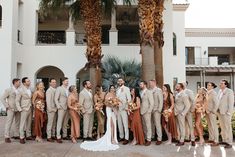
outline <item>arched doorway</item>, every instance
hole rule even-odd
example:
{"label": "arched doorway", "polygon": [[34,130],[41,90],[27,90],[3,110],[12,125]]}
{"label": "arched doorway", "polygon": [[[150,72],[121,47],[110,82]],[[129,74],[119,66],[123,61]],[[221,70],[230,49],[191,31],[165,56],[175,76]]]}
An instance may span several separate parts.
{"label": "arched doorway", "polygon": [[49,81],[51,78],[55,78],[57,82],[57,86],[61,85],[61,80],[64,76],[64,73],[58,68],[54,66],[46,66],[41,68],[36,72],[35,76],[36,74],[36,80],[37,82],[40,81],[44,82],[45,88],[46,89],[48,89],[49,85]]}
{"label": "arched doorway", "polygon": [[82,82],[85,80],[89,80],[89,70],[85,70],[85,68],[83,68],[77,73],[76,80],[77,80],[76,83],[78,91],[81,91],[83,89]]}

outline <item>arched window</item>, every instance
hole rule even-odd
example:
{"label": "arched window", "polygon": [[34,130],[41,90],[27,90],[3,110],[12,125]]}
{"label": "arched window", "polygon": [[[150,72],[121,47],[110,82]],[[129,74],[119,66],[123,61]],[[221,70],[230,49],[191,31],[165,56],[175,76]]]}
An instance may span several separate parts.
{"label": "arched window", "polygon": [[177,54],[177,38],[175,33],[173,33],[173,55],[176,56]]}
{"label": "arched window", "polygon": [[2,6],[0,4],[0,28],[2,25]]}

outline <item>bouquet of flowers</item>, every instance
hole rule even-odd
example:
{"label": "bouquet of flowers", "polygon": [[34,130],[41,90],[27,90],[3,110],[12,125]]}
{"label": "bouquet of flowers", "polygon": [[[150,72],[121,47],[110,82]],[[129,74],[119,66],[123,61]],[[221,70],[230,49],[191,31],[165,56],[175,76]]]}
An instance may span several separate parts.
{"label": "bouquet of flowers", "polygon": [[195,106],[196,113],[203,113],[204,111],[204,110],[203,106],[199,103],[198,102]]}
{"label": "bouquet of flowers", "polygon": [[170,116],[172,112],[171,109],[168,109],[164,110],[162,114],[163,114],[163,118],[164,117],[166,122],[168,122],[169,116]]}
{"label": "bouquet of flowers", "polygon": [[76,103],[76,105],[74,109],[80,116],[81,114],[82,106],[78,103]]}
{"label": "bouquet of flowers", "polygon": [[35,105],[37,109],[42,110],[40,111],[44,112],[45,104],[45,103],[40,100],[38,100],[37,102],[36,100],[36,105]]}
{"label": "bouquet of flowers", "polygon": [[96,103],[95,104],[95,109],[100,112],[104,115],[103,108],[103,104],[102,106],[103,102],[103,99],[99,98],[98,98]]}
{"label": "bouquet of flowers", "polygon": [[118,104],[122,102],[117,98],[116,97],[114,98],[110,97],[108,100],[108,102],[112,107],[116,107],[120,105]]}
{"label": "bouquet of flowers", "polygon": [[131,111],[132,112],[136,107],[137,106],[136,103],[130,102],[129,101],[128,106],[129,111]]}

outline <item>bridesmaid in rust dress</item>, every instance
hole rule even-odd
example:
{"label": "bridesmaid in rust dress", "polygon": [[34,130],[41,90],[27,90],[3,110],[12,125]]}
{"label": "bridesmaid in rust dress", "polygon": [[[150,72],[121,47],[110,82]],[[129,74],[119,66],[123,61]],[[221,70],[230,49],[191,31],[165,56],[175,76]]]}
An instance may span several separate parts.
{"label": "bridesmaid in rust dress", "polygon": [[163,105],[163,109],[162,124],[165,131],[167,135],[168,139],[168,141],[164,144],[171,144],[172,142],[172,138],[176,139],[177,137],[177,131],[175,119],[174,112],[174,99],[173,94],[170,88],[170,85],[168,84],[164,84],[163,89],[163,96],[164,100]]}
{"label": "bridesmaid in rust dress", "polygon": [[68,99],[68,104],[69,112],[71,116],[71,139],[73,143],[77,143],[77,140],[80,136],[80,112],[81,106],[79,105],[77,89],[76,86],[73,85],[69,87],[69,91],[70,93]]}
{"label": "bridesmaid in rust dress", "polygon": [[131,94],[132,100],[129,104],[128,110],[130,122],[130,126],[132,133],[133,131],[133,136],[134,138],[131,144],[134,145],[138,144],[140,145],[144,145],[145,141],[145,139],[142,124],[140,112],[140,103],[141,103],[139,91],[137,88],[132,88],[131,90]]}
{"label": "bridesmaid in rust dress", "polygon": [[34,139],[38,142],[42,142],[42,132],[43,124],[45,120],[44,118],[45,110],[45,97],[44,86],[43,82],[38,82],[36,85],[36,90],[33,95],[32,100],[32,102],[34,106],[34,134],[36,135],[36,139]]}

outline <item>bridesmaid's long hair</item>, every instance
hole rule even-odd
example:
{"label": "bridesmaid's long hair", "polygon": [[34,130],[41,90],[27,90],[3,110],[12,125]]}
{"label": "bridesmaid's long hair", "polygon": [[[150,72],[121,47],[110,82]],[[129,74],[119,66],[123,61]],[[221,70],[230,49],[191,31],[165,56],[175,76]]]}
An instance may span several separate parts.
{"label": "bridesmaid's long hair", "polygon": [[[131,88],[130,91],[134,90],[135,92],[134,104],[135,102],[136,104],[137,98],[138,97],[141,101],[140,93],[138,88]],[[133,98],[132,94],[131,97]]]}
{"label": "bridesmaid's long hair", "polygon": [[111,92],[110,91],[113,86],[115,90],[115,86],[114,85],[110,85],[109,87],[109,91],[107,92]]}
{"label": "bridesmaid's long hair", "polygon": [[170,95],[172,94],[173,96],[173,93],[172,92],[169,84],[164,84],[164,86],[167,90],[168,95],[166,101],[167,99],[167,102],[171,104],[171,100]]}

